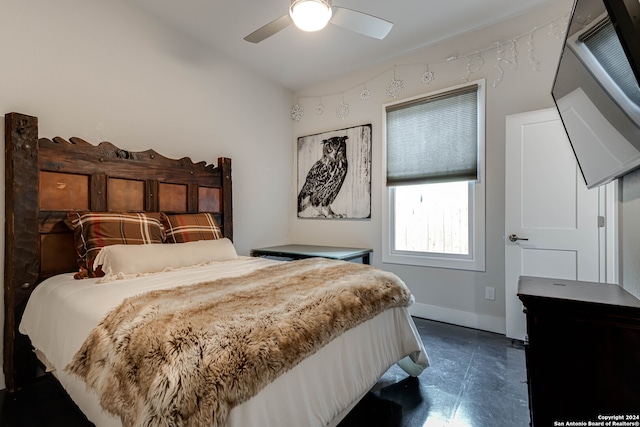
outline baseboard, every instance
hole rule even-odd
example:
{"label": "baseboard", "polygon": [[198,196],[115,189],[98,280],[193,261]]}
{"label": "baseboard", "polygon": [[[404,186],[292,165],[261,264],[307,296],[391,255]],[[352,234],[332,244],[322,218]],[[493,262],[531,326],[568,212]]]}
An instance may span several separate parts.
{"label": "baseboard", "polygon": [[414,303],[409,307],[409,311],[412,316],[468,327],[501,334],[505,334],[506,330],[505,319],[501,317],[480,314],[458,310],[419,303]]}

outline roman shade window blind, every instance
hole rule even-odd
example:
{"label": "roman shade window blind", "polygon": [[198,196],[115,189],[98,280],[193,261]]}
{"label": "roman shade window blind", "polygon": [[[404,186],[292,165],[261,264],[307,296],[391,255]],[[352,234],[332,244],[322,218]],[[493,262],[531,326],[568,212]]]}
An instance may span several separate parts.
{"label": "roman shade window blind", "polygon": [[450,91],[419,99],[386,107],[387,125],[387,186],[407,185],[468,180],[478,180],[478,85],[470,85]]}

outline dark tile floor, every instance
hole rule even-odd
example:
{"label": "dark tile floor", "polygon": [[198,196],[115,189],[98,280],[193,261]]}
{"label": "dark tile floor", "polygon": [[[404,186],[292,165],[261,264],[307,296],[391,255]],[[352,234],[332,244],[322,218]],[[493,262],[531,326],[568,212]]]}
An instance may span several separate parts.
{"label": "dark tile floor", "polygon": [[420,319],[414,319],[429,355],[431,365],[417,379],[407,378],[406,373],[396,366],[388,370],[372,390],[381,398],[402,404],[403,427],[440,427],[444,426],[467,427],[516,427],[529,425],[529,414],[524,349],[521,342],[508,339],[502,335]]}
{"label": "dark tile floor", "polygon": [[[410,378],[399,368],[395,366],[388,370],[372,390],[342,423],[341,427],[365,426],[370,427],[511,427],[528,426],[529,422],[524,352],[521,343],[513,342],[501,335],[415,318],[416,324],[429,354],[431,365],[419,378]],[[0,426],[15,427],[56,426],[73,427],[83,427],[91,425],[73,405],[55,382],[43,376],[33,387],[11,396],[0,390]]]}

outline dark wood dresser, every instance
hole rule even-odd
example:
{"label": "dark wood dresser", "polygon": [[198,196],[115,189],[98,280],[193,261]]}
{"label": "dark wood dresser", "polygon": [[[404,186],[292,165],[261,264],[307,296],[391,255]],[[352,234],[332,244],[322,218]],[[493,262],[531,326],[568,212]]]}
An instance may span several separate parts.
{"label": "dark wood dresser", "polygon": [[523,303],[527,321],[527,340],[525,347],[527,374],[532,425],[538,427],[576,425],[601,425],[589,423],[611,420],[608,416],[619,416],[618,421],[640,422],[640,326],[640,301],[618,285],[523,276],[519,279],[518,296]]}

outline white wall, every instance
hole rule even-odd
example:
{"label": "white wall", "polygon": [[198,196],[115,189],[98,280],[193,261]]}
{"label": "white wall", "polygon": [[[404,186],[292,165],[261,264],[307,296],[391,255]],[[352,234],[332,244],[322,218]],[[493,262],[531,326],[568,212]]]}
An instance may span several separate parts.
{"label": "white wall", "polygon": [[[127,150],[138,151],[152,148],[164,156],[176,158],[186,157],[215,164],[217,157],[223,156],[232,158],[234,202],[234,240],[239,253],[245,254],[255,245],[282,242],[286,237],[289,219],[284,212],[289,203],[293,156],[291,149],[292,127],[289,115],[292,96],[290,92],[179,34],[123,0],[32,0],[23,2],[2,0],[0,19],[0,38],[3,42],[0,87],[0,116],[13,111],[38,116],[41,136],[80,137],[95,144],[106,139]],[[4,184],[2,187],[0,216],[4,225]],[[0,375],[0,388],[4,388],[4,377]]]}
{"label": "white wall", "polygon": [[[372,219],[365,221],[326,220],[302,220],[296,218],[295,209],[291,209],[290,242],[368,247],[374,248],[373,264],[396,273],[407,283],[416,297],[415,314],[426,317],[503,333],[505,329],[504,262],[504,189],[505,115],[554,106],[550,93],[563,41],[554,29],[542,26],[570,11],[572,1],[564,0],[553,5],[503,22],[499,24],[404,55],[380,66],[296,92],[296,99],[305,109],[305,116],[294,126],[295,137],[369,123],[373,123]],[[470,76],[471,80],[487,78],[486,120],[486,272],[477,272],[384,264],[381,260],[382,235],[387,225],[382,223],[383,187],[381,156],[382,144],[381,125],[383,104],[392,101],[386,95],[386,87],[392,78],[394,64],[397,79],[402,79],[405,87],[399,98],[409,97],[459,84],[467,74],[467,58],[428,66],[435,75],[435,80],[428,85],[421,83],[420,79],[426,64],[438,62],[457,54],[463,55],[486,49],[498,41],[508,41],[537,28],[531,46],[527,38],[517,39],[518,67],[515,71],[503,64],[504,74],[502,82],[494,88],[493,83],[499,75],[496,65],[497,53],[495,49],[481,54],[485,65]],[[345,119],[337,119],[335,109],[343,99],[351,109]],[[496,301],[484,300],[485,286],[496,287]],[[540,70],[535,72],[527,59],[531,49],[534,56],[540,63]],[[365,82],[372,95],[366,102],[359,98]],[[315,114],[319,103],[326,108],[322,115]],[[505,58],[510,54],[505,46]],[[291,197],[295,198],[295,185]]]}
{"label": "white wall", "polygon": [[624,176],[621,180],[621,193],[619,209],[619,215],[620,219],[619,226],[620,275],[622,287],[638,298],[640,298],[640,169]]}

